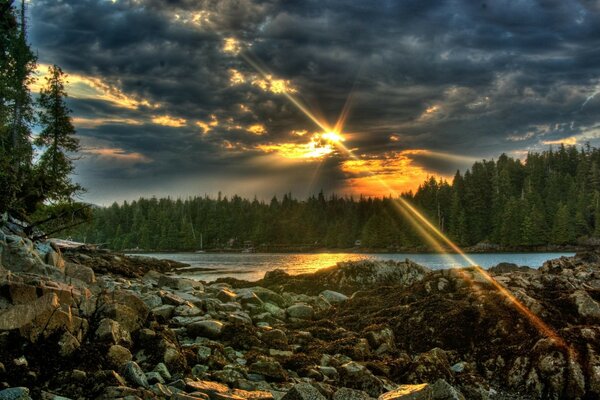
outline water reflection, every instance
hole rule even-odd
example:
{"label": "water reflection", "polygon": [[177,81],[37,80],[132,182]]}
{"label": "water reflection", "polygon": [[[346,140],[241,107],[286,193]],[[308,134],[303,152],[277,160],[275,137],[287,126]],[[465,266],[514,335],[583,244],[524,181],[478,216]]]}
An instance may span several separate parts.
{"label": "water reflection", "polygon": [[[433,254],[410,254],[406,253],[388,254],[319,253],[315,254],[263,254],[255,253],[251,254],[233,253],[158,253],[143,255],[159,258],[169,259],[190,264],[190,268],[180,271],[181,275],[205,281],[212,281],[220,277],[228,276],[251,281],[260,279],[264,276],[265,272],[279,268],[286,270],[290,275],[311,272],[334,265],[341,261],[353,261],[370,259],[379,260],[391,260],[401,261],[408,258],[420,264],[436,269],[466,266],[464,260],[453,255]],[[569,256],[574,253],[491,253],[489,254],[469,254],[469,257],[483,267],[488,268],[502,262],[507,262],[534,267],[540,267],[546,260],[565,256]]]}

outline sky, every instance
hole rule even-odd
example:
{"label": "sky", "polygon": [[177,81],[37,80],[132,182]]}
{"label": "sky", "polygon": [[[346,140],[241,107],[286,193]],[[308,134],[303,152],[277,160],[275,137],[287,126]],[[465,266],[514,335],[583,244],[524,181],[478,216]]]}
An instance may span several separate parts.
{"label": "sky", "polygon": [[529,151],[543,150],[561,144],[600,145],[600,0],[445,0],[433,1],[413,0],[345,1],[319,0],[30,0],[28,4],[29,40],[38,57],[38,79],[31,90],[38,91],[49,65],[58,64],[68,75],[69,104],[82,147],[74,178],[88,189],[82,199],[101,205],[145,196],[236,195],[266,199],[289,192],[299,199],[321,191],[352,195],[386,195],[413,189],[430,176],[451,179],[457,169],[464,170],[476,160],[497,158],[502,152],[523,159]]}

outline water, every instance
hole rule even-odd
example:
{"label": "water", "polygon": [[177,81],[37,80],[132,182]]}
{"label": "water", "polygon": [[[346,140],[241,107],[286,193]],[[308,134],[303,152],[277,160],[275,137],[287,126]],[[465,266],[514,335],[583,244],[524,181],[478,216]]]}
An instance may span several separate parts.
{"label": "water", "polygon": [[[391,260],[402,261],[408,258],[422,265],[435,269],[442,269],[469,265],[462,258],[456,255],[394,253],[386,254],[323,253],[311,254],[231,253],[149,253],[140,255],[188,263],[191,267],[179,270],[181,275],[204,281],[212,281],[220,277],[234,277],[240,279],[252,281],[260,279],[264,276],[265,272],[279,268],[286,270],[290,274],[313,272],[319,269],[331,266],[341,261],[374,260]],[[492,253],[482,254],[467,254],[473,260],[481,266],[487,268],[494,266],[501,262],[507,262],[537,268],[541,266],[545,261],[563,256],[571,256],[575,253]]]}

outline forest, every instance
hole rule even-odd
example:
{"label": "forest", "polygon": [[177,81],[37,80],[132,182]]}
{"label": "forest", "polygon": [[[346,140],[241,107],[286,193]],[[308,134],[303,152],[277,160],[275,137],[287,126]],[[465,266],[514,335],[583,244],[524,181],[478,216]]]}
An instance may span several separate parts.
{"label": "forest", "polygon": [[[266,202],[238,197],[195,197],[183,199],[161,198],[140,199],[93,210],[93,221],[69,232],[72,239],[102,244],[113,249],[178,250],[217,249],[252,247],[257,249],[316,248],[342,249],[356,247],[393,250],[427,249],[419,236],[399,212],[394,198],[350,197],[327,195],[322,192],[303,200],[296,199],[289,193]],[[416,191],[402,194],[455,242],[462,246],[470,246],[482,243],[499,245],[504,249],[518,249],[549,245],[590,244],[600,237],[600,149],[587,145],[581,148],[565,146],[541,152],[530,152],[523,161],[502,154],[497,160],[475,162],[465,173],[457,172],[451,182],[429,178]]]}

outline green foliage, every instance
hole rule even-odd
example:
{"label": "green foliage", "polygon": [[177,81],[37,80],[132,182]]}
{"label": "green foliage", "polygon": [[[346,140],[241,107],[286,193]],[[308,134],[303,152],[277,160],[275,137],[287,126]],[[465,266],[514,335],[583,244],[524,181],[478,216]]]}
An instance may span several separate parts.
{"label": "green foliage", "polygon": [[66,93],[64,87],[65,74],[57,65],[49,67],[49,73],[46,79],[46,86],[41,90],[38,102],[40,107],[39,120],[42,130],[35,141],[36,145],[46,149],[36,166],[40,191],[40,198],[49,201],[69,201],[74,194],[81,191],[81,186],[72,183],[69,176],[74,170],[73,162],[69,157],[69,153],[76,153],[79,149],[79,140],[74,137],[75,129],[71,122],[70,111],[65,103]]}
{"label": "green foliage", "polygon": [[[35,109],[29,87],[34,80],[33,73],[36,67],[36,58],[27,41],[25,18],[25,2],[21,1],[20,16],[12,4],[13,0],[0,0],[0,212],[10,211],[26,218],[35,214],[39,208],[43,213],[50,202],[56,206],[63,202],[68,207],[77,205],[72,204],[72,196],[82,188],[71,182],[69,176],[73,171],[73,165],[69,155],[79,150],[78,141],[74,136],[75,132],[69,116],[70,112],[65,103],[64,74],[58,66],[51,67],[45,88],[41,90],[38,102],[39,109]],[[41,125],[42,130],[39,136],[32,141],[31,126],[37,122]],[[39,160],[35,163],[34,143],[40,150]]]}
{"label": "green foliage", "polygon": [[[286,193],[281,200],[275,197],[269,202],[251,201],[235,196],[230,199],[219,195],[217,199],[198,197],[183,200],[163,199],[146,199],[95,209],[95,221],[70,232],[76,239],[106,244],[114,249],[135,248],[150,250],[192,250],[200,248],[200,236],[205,248],[226,248],[232,238],[234,247],[241,247],[246,240],[269,249],[299,246],[308,247],[351,248],[359,238],[363,247],[400,250],[424,245],[421,238],[402,213],[395,200],[390,198],[351,198],[319,194],[301,201]],[[582,238],[600,236],[600,150],[588,146],[580,151],[573,147],[561,146],[557,151],[552,149],[539,153],[530,153],[524,162],[502,155],[495,161],[479,161],[463,174],[457,172],[451,184],[431,178],[422,184],[414,194],[409,193],[402,195],[420,210],[440,229],[461,245],[472,245],[485,241],[509,247],[574,244]]]}

